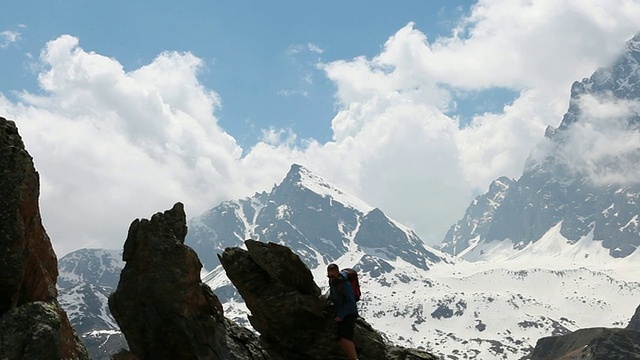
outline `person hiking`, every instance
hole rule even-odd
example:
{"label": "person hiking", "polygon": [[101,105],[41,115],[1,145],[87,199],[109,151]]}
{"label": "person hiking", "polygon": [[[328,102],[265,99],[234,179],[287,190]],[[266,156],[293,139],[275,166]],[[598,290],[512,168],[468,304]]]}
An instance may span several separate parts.
{"label": "person hiking", "polygon": [[353,339],[354,335],[355,321],[358,315],[355,293],[349,281],[347,271],[340,271],[339,267],[335,264],[329,264],[327,268],[327,277],[329,278],[330,292],[331,297],[335,305],[336,313],[335,320],[337,324],[337,339],[342,349],[349,360],[358,360],[358,357]]}

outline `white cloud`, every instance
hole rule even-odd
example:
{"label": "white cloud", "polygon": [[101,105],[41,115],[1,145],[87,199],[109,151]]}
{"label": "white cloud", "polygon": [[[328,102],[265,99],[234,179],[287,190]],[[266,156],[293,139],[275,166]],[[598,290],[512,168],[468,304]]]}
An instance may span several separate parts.
{"label": "white cloud", "polygon": [[308,43],[307,46],[308,50],[314,53],[318,54],[322,54],[324,51],[324,49],[323,49],[317,45],[312,43]]}
{"label": "white cloud", "polygon": [[543,156],[550,153],[560,159],[573,172],[582,176],[587,176],[595,185],[620,184],[637,184],[640,180],[640,169],[637,165],[640,158],[640,130],[637,124],[629,126],[640,117],[640,102],[636,101],[613,99],[607,96],[583,95],[578,102],[581,110],[578,120],[572,124],[568,128],[557,135],[561,137],[560,146],[551,148],[546,144],[541,144],[542,148],[535,156]]}
{"label": "white cloud", "polygon": [[219,103],[218,96],[198,83],[197,74],[202,65],[200,60],[188,53],[167,52],[160,55],[150,64],[131,72],[126,72],[116,60],[82,50],[76,38],[63,36],[47,44],[41,55],[41,61],[49,68],[40,74],[39,82],[46,95],[21,94],[22,102],[15,104],[0,96],[0,111],[6,116],[16,120],[28,149],[34,158],[42,179],[42,206],[46,225],[60,254],[81,246],[120,247],[130,221],[166,208],[176,201],[185,201],[192,216],[223,199],[245,195],[254,175],[240,171],[238,164],[242,151],[232,138],[218,127],[213,111]]}
{"label": "white cloud", "polygon": [[[163,52],[152,63],[127,73],[117,60],[80,49],[77,39],[65,35],[49,43],[40,57],[47,69],[38,76],[44,95],[23,93],[19,104],[0,96],[0,112],[16,120],[42,177],[42,204],[45,222],[60,254],[84,246],[120,247],[131,220],[169,207],[175,201],[183,201],[193,216],[222,200],[248,196],[254,191],[266,190],[283,177],[292,162],[301,163],[412,227],[431,243],[441,240],[449,225],[461,217],[473,194],[485,190],[491,180],[501,175],[518,176],[529,151],[541,138],[546,125],[557,125],[567,106],[571,81],[590,75],[597,66],[606,65],[640,26],[638,2],[621,0],[592,1],[494,0],[479,2],[452,37],[430,40],[411,23],[391,36],[377,56],[333,61],[320,66],[336,87],[337,114],[332,121],[333,139],[326,143],[298,139],[292,131],[266,128],[261,142],[244,152],[218,124],[214,113],[221,103],[217,94],[197,81],[202,62],[190,53]],[[448,115],[454,105],[456,91],[486,90],[496,85],[519,92],[517,99],[498,113],[477,114],[468,126],[460,128],[457,118]],[[291,46],[289,56],[304,50],[314,51],[308,46]]]}
{"label": "white cloud", "polygon": [[456,36],[437,39],[430,47],[435,57],[425,65],[438,79],[454,86],[470,88],[497,86],[520,88],[534,87],[555,89],[558,84],[566,84],[592,73],[596,67],[604,65],[613,59],[631,36],[640,29],[640,21],[635,14],[640,13],[640,2],[633,0],[594,0],[590,1],[570,0],[560,2],[552,0],[481,0],[474,7],[470,15],[462,21],[456,32]]}
{"label": "white cloud", "polygon": [[16,31],[5,30],[5,31],[0,32],[0,48],[6,48],[11,44],[16,42],[20,40],[21,36],[21,33]]}
{"label": "white cloud", "polygon": [[295,95],[299,95],[304,97],[308,97],[309,96],[308,91],[304,90],[293,90],[284,89],[276,91],[279,96],[288,97],[290,97]]}
{"label": "white cloud", "polygon": [[272,127],[268,129],[263,129],[262,132],[261,142],[271,146],[280,146],[285,145],[288,147],[292,147],[295,145],[297,137],[295,133],[290,129],[276,129]]}
{"label": "white cloud", "polygon": [[[389,38],[380,54],[370,59],[362,57],[323,64],[328,76],[338,86],[336,98],[341,110],[332,122],[336,146],[351,142],[367,144],[356,170],[362,177],[359,181],[362,197],[387,210],[398,219],[414,226],[420,234],[439,241],[449,225],[462,215],[472,193],[485,190],[491,180],[502,175],[518,177],[528,153],[542,137],[546,126],[558,124],[567,107],[571,82],[590,75],[597,67],[607,65],[622,51],[624,44],[640,27],[640,18],[632,15],[640,12],[640,3],[633,1],[546,1],[496,1],[479,1],[452,37],[438,38],[432,42],[411,23]],[[498,86],[520,92],[515,101],[498,113],[477,114],[469,126],[459,129],[455,120],[445,115],[455,106],[452,90],[470,91],[490,89]],[[377,167],[377,172],[367,173],[377,161],[386,165]],[[357,157],[361,152],[352,150],[350,157]]]}

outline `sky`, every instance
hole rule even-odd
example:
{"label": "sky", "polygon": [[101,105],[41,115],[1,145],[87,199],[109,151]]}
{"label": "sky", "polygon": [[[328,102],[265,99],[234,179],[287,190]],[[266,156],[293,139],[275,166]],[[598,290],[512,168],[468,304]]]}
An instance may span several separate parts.
{"label": "sky", "polygon": [[571,83],[591,75],[596,68],[609,65],[623,50],[627,40],[640,31],[640,0],[558,0],[403,1],[401,6],[389,1],[305,2],[198,1],[168,2],[117,1],[57,0],[6,3],[0,16],[0,116],[15,120],[41,177],[41,208],[44,223],[59,256],[82,247],[121,248],[131,221],[171,207],[176,200],[184,202],[190,218],[226,200],[244,198],[280,182],[292,163],[298,162],[415,230],[429,244],[439,244],[449,227],[464,215],[467,205],[498,176],[519,177],[528,154],[542,138],[547,125],[557,126],[567,108]]}

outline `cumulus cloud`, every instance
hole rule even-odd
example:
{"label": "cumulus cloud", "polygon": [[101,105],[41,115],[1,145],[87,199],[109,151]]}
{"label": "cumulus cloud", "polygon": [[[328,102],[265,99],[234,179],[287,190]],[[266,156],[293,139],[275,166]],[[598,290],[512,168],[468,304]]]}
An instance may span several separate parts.
{"label": "cumulus cloud", "polygon": [[[431,244],[440,241],[449,226],[461,216],[473,195],[485,190],[491,180],[502,175],[517,177],[531,148],[542,138],[545,126],[558,124],[568,104],[570,82],[589,75],[599,66],[607,65],[640,26],[638,3],[630,0],[572,1],[488,0],[478,2],[452,35],[430,40],[411,23],[391,35],[377,56],[332,61],[318,65],[336,86],[336,114],[332,121],[333,139],[325,143],[297,137],[292,131],[266,127],[260,142],[244,150],[218,124],[214,113],[222,101],[215,92],[202,86],[197,77],[204,63],[190,53],[164,52],[148,65],[126,72],[118,60],[82,50],[75,37],[63,36],[48,43],[39,60],[45,68],[39,77],[42,94],[23,93],[17,103],[0,96],[0,113],[16,120],[42,177],[42,204],[46,225],[60,254],[85,246],[120,247],[130,220],[168,207],[175,201],[183,201],[193,216],[223,200],[243,197],[269,188],[282,179],[292,162],[299,162],[413,228]],[[499,85],[519,93],[515,100],[496,113],[476,114],[468,125],[462,126],[454,111],[456,92],[487,90]],[[314,50],[308,45],[288,48],[288,55]]]}
{"label": "cumulus cloud", "polygon": [[42,207],[46,224],[61,254],[80,246],[109,246],[116,249],[126,234],[126,228],[131,220],[171,206],[174,201],[188,202],[190,211],[202,211],[218,201],[246,194],[251,174],[239,171],[237,163],[243,151],[232,138],[219,128],[213,113],[219,102],[218,94],[204,88],[197,80],[197,75],[202,66],[201,60],[188,53],[169,52],[161,54],[150,64],[131,72],[125,72],[118,61],[98,54],[85,52],[78,45],[78,40],[70,36],[63,36],[48,43],[39,58],[47,69],[39,75],[39,81],[45,95],[23,93],[18,104],[0,96],[0,109],[4,116],[15,119],[42,177]]}
{"label": "cumulus cloud", "polygon": [[5,31],[0,32],[0,48],[5,48],[9,46],[11,44],[16,42],[20,40],[21,34],[20,32],[16,31],[5,30]]}
{"label": "cumulus cloud", "polygon": [[638,30],[640,23],[636,15],[640,12],[640,3],[634,0],[595,0],[586,2],[578,0],[557,1],[549,0],[481,0],[473,6],[471,14],[462,19],[453,36],[436,39],[431,47],[435,59],[426,63],[426,67],[440,80],[457,87],[468,88],[499,86],[513,88],[537,87],[547,90],[556,88],[558,84],[567,84],[592,72],[597,67],[612,61],[629,38]]}
{"label": "cumulus cloud", "polygon": [[640,169],[637,165],[640,160],[640,111],[640,102],[635,101],[615,99],[605,96],[584,95],[578,100],[581,111],[580,118],[560,134],[562,141],[558,148],[550,149],[556,155],[577,175],[586,176],[596,185],[620,184],[637,184],[640,180]]}
{"label": "cumulus cloud", "polygon": [[[362,177],[359,181],[363,196],[415,228],[425,237],[439,240],[453,220],[461,216],[472,194],[485,190],[490,181],[501,175],[519,177],[528,153],[542,137],[546,126],[558,124],[568,105],[570,83],[587,76],[600,66],[606,66],[622,51],[624,44],[640,27],[640,20],[631,14],[640,12],[640,4],[634,1],[594,1],[587,4],[580,1],[520,1],[488,0],[478,2],[467,17],[462,20],[452,36],[430,40],[410,23],[388,39],[380,53],[372,58],[359,57],[349,60],[341,60],[322,65],[328,76],[337,86],[336,98],[341,110],[331,123],[337,147],[350,142],[367,143],[367,147],[356,168]],[[455,91],[482,91],[494,87],[508,88],[519,93],[515,100],[496,113],[476,114],[468,126],[460,126],[457,118],[448,116],[455,105]],[[367,169],[374,169],[378,159],[386,159],[386,167],[378,166],[375,172],[367,173]],[[358,157],[360,153],[353,151],[351,157]]]}

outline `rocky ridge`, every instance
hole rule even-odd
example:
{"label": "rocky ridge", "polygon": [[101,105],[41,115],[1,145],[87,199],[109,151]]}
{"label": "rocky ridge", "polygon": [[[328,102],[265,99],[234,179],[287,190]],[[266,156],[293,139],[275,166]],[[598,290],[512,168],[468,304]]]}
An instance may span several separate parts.
{"label": "rocky ridge", "polygon": [[[322,296],[309,270],[291,250],[281,245],[247,242],[248,250],[229,248],[221,257],[225,269],[252,311],[251,320],[261,333],[259,337],[252,332],[237,325],[224,317],[222,306],[216,295],[200,279],[201,264],[195,252],[184,244],[187,228],[183,206],[178,202],[172,209],[154,215],[149,219],[136,220],[131,224],[124,247],[123,259],[126,263],[116,290],[109,298],[109,306],[129,344],[130,352],[122,352],[116,357],[145,359],[168,358],[273,360],[308,359],[340,359],[339,351],[332,328],[335,324],[326,298]],[[362,320],[358,326],[358,336],[364,354],[372,359],[402,359],[411,360],[436,359],[431,355],[416,350],[387,346],[380,335]]]}
{"label": "rocky ridge", "polygon": [[257,193],[252,197],[235,201],[226,201],[190,221],[190,232],[185,241],[201,255],[204,266],[210,271],[220,265],[216,255],[228,247],[242,246],[245,239],[276,242],[291,248],[312,268],[334,261],[355,248],[390,259],[399,258],[421,269],[426,269],[443,260],[437,252],[425,246],[422,240],[410,229],[389,218],[381,211],[348,194],[330,182],[300,165],[293,164],[283,180],[269,192]]}
{"label": "rocky ridge", "polygon": [[[640,134],[639,106],[640,96],[640,33],[628,42],[626,50],[610,67],[598,69],[591,77],[575,82],[571,88],[570,105],[558,128],[548,128],[544,138],[530,154],[521,177],[516,180],[501,178],[495,181],[486,194],[478,196],[469,207],[464,217],[450,228],[441,246],[444,251],[470,259],[491,260],[486,256],[480,256],[469,250],[480,245],[507,240],[517,252],[540,239],[556,225],[560,227],[559,233],[568,243],[573,244],[588,237],[602,245],[613,258],[628,257],[640,244],[640,186],[635,175],[629,173],[640,166],[640,150],[637,139]],[[610,145],[621,138],[629,138],[629,146],[614,151]],[[616,108],[614,112],[603,112],[601,107]]]}
{"label": "rocky ridge", "polygon": [[638,331],[638,314],[640,314],[640,305],[626,328],[594,328],[580,329],[576,331],[562,336],[546,337],[539,339],[531,355],[531,360],[553,360],[557,359],[566,360],[580,359],[601,360],[621,359],[630,360],[640,359],[640,331]]}
{"label": "rocky ridge", "polygon": [[109,307],[127,340],[131,354],[140,359],[263,359],[267,358],[253,334],[232,324],[224,319],[222,306],[209,287],[200,282],[201,264],[195,252],[184,244],[187,228],[183,204],[177,203],[169,210],[154,215],[149,219],[137,219],[131,224],[124,247],[123,259],[126,263],[115,291],[109,298]]}
{"label": "rocky ridge", "polygon": [[34,167],[32,159],[25,148],[15,123],[0,117],[0,332],[0,359],[89,359],[87,351],[71,326],[66,314],[57,301],[56,279],[58,275],[57,260],[49,238],[42,224],[38,203],[39,193],[39,177]]}
{"label": "rocky ridge", "polygon": [[[327,295],[323,295],[314,280],[310,270],[290,248],[274,243],[264,243],[248,239],[245,243],[247,251],[238,247],[226,249],[219,258],[227,274],[242,296],[251,313],[249,320],[272,355],[279,359],[342,359],[343,356],[335,341],[335,313]],[[359,347],[361,358],[376,360],[391,359],[437,359],[433,355],[413,349],[407,349],[387,345],[381,335],[360,317],[356,323],[354,343]]]}

